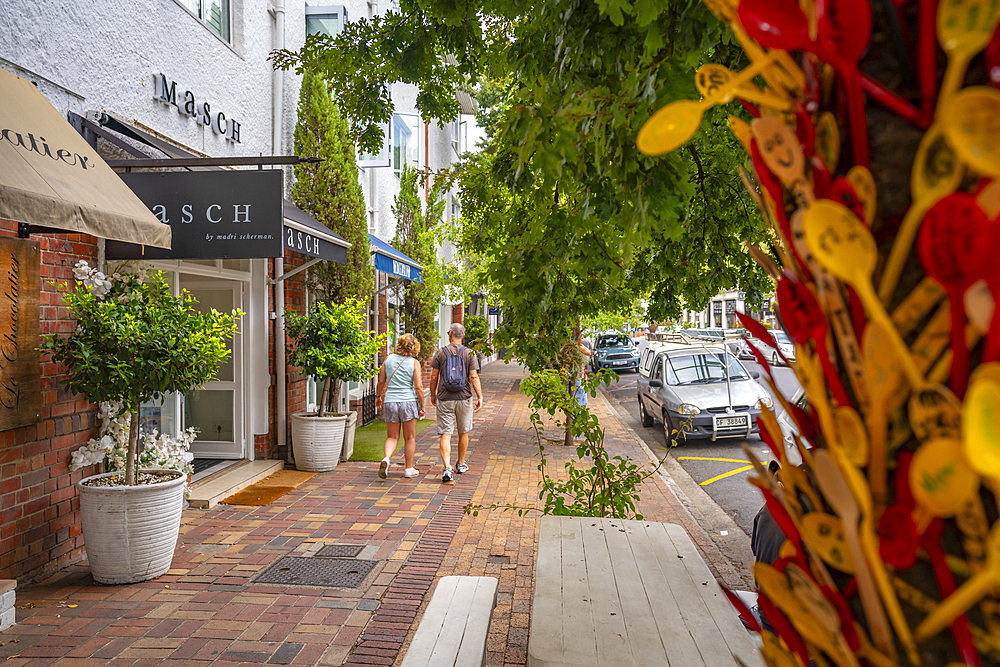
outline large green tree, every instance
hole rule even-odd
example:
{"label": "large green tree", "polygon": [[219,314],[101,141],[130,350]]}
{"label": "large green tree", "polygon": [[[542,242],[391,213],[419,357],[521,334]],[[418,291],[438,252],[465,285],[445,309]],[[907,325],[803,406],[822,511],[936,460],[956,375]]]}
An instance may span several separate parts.
{"label": "large green tree", "polygon": [[334,103],[324,78],[307,71],[303,78],[298,109],[298,121],[295,131],[295,151],[298,156],[322,158],[320,162],[295,165],[295,181],[292,191],[294,201],[298,207],[352,243],[346,265],[321,262],[310,271],[311,286],[319,289],[326,301],[339,304],[351,298],[367,301],[374,291],[374,275],[368,248],[366,216],[363,194],[359,183],[354,144],[349,134],[347,124]]}
{"label": "large green tree", "polygon": [[338,38],[310,37],[301,52],[276,54],[278,66],[316,66],[330,80],[360,142],[376,147],[381,141],[377,123],[387,121],[393,111],[386,81],[411,82],[419,87],[417,101],[424,118],[453,119],[458,112],[455,87],[477,85],[488,94],[488,144],[483,154],[465,160],[458,172],[463,208],[462,249],[476,254],[482,277],[504,309],[505,322],[496,336],[500,345],[516,344],[515,353],[536,367],[559,349],[557,343],[582,318],[604,312],[627,312],[639,296],[649,296],[651,319],[662,320],[678,313],[683,302],[698,308],[719,290],[738,285],[751,299],[770,286],[741,246],[744,240],[767,244],[767,231],[731,167],[741,159],[724,121],[729,110],[713,110],[687,150],[652,159],[638,153],[634,137],[653,112],[674,99],[695,97],[693,71],[709,59],[738,67],[739,57],[722,25],[696,0],[665,3],[654,0],[542,0],[458,0],[447,3],[401,0],[399,11],[350,24]]}

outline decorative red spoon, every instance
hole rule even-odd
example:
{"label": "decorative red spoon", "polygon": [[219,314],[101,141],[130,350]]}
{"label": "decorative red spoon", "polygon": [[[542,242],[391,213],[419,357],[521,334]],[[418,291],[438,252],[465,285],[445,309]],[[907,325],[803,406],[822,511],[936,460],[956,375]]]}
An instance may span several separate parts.
{"label": "decorative red spoon", "polygon": [[971,194],[957,192],[939,200],[924,216],[917,241],[918,256],[927,275],[938,281],[945,289],[950,300],[952,361],[951,370],[951,390],[961,399],[964,395],[970,369],[969,351],[965,340],[966,313],[964,305],[964,294],[967,288],[982,277],[992,255],[992,244],[981,242],[989,222]]}
{"label": "decorative red spoon", "polygon": [[[831,21],[823,28],[823,36],[816,42],[810,37],[808,19],[795,0],[741,0],[738,11],[739,18],[746,31],[763,46],[791,51],[808,51],[834,66],[843,78],[848,101],[848,115],[851,128],[851,137],[855,163],[869,167],[868,141],[860,74],[856,62],[865,49],[857,50],[857,44],[867,45],[871,31],[871,19],[870,8],[865,0],[843,0],[838,3],[838,23],[859,34],[853,38],[842,35],[842,30]],[[845,51],[838,51],[835,39],[841,39],[846,46]]]}
{"label": "decorative red spoon", "polygon": [[808,341],[812,341],[828,384],[839,406],[851,405],[851,401],[841,381],[839,373],[828,354],[828,330],[827,321],[818,301],[806,285],[784,276],[777,282],[776,293],[784,326],[790,337],[799,345],[805,345]]}

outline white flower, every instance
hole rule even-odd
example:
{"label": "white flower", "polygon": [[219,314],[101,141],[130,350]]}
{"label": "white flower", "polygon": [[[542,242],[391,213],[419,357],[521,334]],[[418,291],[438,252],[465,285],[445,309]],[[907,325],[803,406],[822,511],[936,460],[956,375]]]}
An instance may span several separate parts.
{"label": "white flower", "polygon": [[[114,403],[101,403],[98,410],[101,423],[98,437],[72,453],[72,459],[69,467],[71,471],[105,461],[107,472],[123,470],[125,466],[131,418],[129,414],[117,416],[119,405]],[[139,450],[138,461],[139,467],[177,470],[189,474],[194,473],[190,463],[194,457],[188,450],[196,437],[195,429],[189,427],[176,438],[158,432],[155,428],[152,432],[140,433],[138,445]]]}

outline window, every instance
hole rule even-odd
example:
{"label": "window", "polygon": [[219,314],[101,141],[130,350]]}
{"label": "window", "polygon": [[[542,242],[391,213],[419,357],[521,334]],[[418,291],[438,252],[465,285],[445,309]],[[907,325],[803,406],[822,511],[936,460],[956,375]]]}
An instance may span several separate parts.
{"label": "window", "polygon": [[[703,353],[698,355],[667,357],[668,371],[668,385],[682,385],[721,382],[726,382],[726,368],[723,364],[722,353]],[[732,355],[726,354],[730,380],[737,380],[750,379],[741,364]]]}
{"label": "window", "polygon": [[339,34],[347,20],[347,13],[345,6],[305,6],[306,18],[306,35],[319,34],[333,37]]}
{"label": "window", "polygon": [[415,114],[394,114],[392,126],[392,165],[394,173],[399,176],[405,163],[414,168],[419,168],[419,117]]}
{"label": "window", "polygon": [[390,166],[391,159],[389,146],[389,142],[393,133],[391,130],[393,124],[387,123],[380,124],[383,135],[383,146],[379,153],[375,154],[364,153],[359,151],[357,158],[357,164],[359,168],[380,167],[386,167]]}
{"label": "window", "polygon": [[650,378],[651,380],[658,379],[662,379],[662,372],[664,356],[660,355],[656,357],[651,373]]}
{"label": "window", "polygon": [[180,4],[203,23],[210,30],[226,42],[231,43],[231,23],[230,0],[176,0]]}

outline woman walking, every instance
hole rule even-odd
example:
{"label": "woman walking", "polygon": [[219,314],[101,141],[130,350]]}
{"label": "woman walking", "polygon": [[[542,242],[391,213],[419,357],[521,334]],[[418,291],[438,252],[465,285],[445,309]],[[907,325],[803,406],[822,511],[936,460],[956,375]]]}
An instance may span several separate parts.
{"label": "woman walking", "polygon": [[411,334],[403,334],[398,340],[394,354],[389,355],[379,372],[376,393],[376,409],[383,409],[383,416],[386,423],[387,435],[384,446],[385,457],[380,464],[379,477],[386,478],[391,456],[396,450],[401,431],[404,441],[405,472],[403,476],[407,478],[415,477],[420,473],[414,466],[416,425],[417,419],[425,414],[420,364],[416,358],[420,350],[420,344],[417,338]]}

